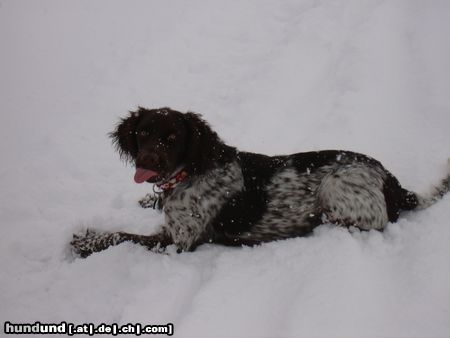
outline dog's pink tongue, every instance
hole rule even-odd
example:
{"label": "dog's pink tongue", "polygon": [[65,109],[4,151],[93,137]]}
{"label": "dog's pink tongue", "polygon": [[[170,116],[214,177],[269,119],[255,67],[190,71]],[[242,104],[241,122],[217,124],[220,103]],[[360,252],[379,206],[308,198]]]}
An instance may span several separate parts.
{"label": "dog's pink tongue", "polygon": [[135,182],[138,183],[142,183],[153,177],[158,175],[158,173],[151,170],[149,170],[141,168],[136,168],[136,172],[134,178]]}

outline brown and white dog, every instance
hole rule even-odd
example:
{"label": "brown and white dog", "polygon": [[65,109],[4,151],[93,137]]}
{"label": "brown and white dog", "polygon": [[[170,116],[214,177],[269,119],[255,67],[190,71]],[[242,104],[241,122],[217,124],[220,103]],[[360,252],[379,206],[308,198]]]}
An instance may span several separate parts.
{"label": "brown and white dog", "polygon": [[[429,196],[422,196],[402,188],[397,179],[373,158],[353,152],[330,150],[279,156],[271,156],[239,151],[225,144],[200,116],[194,113],[182,113],[168,108],[154,109],[140,108],[121,120],[115,131],[110,134],[122,159],[129,161],[135,165],[136,171],[134,178],[137,183],[150,182],[162,191],[157,196],[158,205],[165,212],[165,223],[157,234],[149,235],[138,235],[121,232],[105,233],[89,230],[84,235],[75,235],[71,243],[74,252],[84,257],[125,241],[131,241],[148,247],[160,249],[172,244],[176,245],[178,251],[191,251],[203,243],[217,243],[227,245],[252,245],[275,240],[306,235],[319,225],[325,223],[356,227],[365,230],[375,229],[383,230],[387,223],[396,221],[401,211],[424,208],[434,203],[450,190],[450,172]],[[148,198],[140,202],[144,206],[149,203]]]}

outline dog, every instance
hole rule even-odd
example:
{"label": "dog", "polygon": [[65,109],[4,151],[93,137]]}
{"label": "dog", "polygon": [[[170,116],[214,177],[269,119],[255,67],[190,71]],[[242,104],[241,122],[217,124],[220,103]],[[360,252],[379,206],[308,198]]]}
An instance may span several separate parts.
{"label": "dog", "polygon": [[[157,234],[139,235],[122,232],[100,232],[88,229],[84,235],[74,235],[71,245],[75,253],[83,257],[126,241],[137,243],[159,252],[169,245],[175,244],[178,252],[195,250],[198,245],[205,243],[215,243],[232,246],[255,245],[265,242],[307,235],[320,224],[328,223],[365,230],[383,230],[388,222],[395,222],[402,211],[426,208],[439,200],[450,190],[450,170],[440,184],[426,197],[402,188],[397,179],[376,160],[363,154],[347,151],[330,150],[298,153],[284,156],[270,156],[240,151],[224,143],[200,115],[192,112],[182,113],[169,108],[147,109],[141,107],[121,120],[110,136],[122,159],[132,163],[136,168],[134,179],[136,183],[151,182],[156,190],[155,202],[165,215],[165,223]],[[152,203],[152,199],[148,196],[139,202],[145,207]]]}

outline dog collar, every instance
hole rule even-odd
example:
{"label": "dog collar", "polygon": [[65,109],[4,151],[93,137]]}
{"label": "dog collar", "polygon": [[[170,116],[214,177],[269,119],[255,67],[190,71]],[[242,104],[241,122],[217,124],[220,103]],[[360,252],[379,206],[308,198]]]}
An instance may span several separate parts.
{"label": "dog collar", "polygon": [[156,186],[163,191],[168,191],[173,189],[180,183],[185,180],[185,179],[188,175],[186,171],[183,168],[179,171],[173,176],[168,180],[164,182],[158,184],[157,182]]}

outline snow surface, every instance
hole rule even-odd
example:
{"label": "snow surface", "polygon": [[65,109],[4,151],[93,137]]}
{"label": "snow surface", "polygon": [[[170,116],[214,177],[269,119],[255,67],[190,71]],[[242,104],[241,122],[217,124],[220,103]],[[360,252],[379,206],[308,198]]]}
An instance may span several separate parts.
{"label": "snow surface", "polygon": [[385,232],[354,233],[327,225],[319,227],[312,236],[270,243],[253,248],[230,248],[205,244],[192,253],[157,255],[128,242],[85,259],[72,259],[67,250],[71,234],[89,225],[99,229],[151,233],[162,220],[162,214],[138,207],[137,200],[151,190],[151,186],[133,184],[133,168],[120,162],[106,135],[122,115],[140,105],[150,107],[168,106],[202,113],[226,142],[245,150],[273,154],[325,149],[346,149],[366,153],[382,161],[407,188],[424,193],[445,174],[450,150],[450,1],[416,1],[223,0],[119,1],[0,0],[0,150],[1,154],[0,181],[0,321],[22,322],[127,323],[157,324],[174,323],[176,337],[450,337],[450,196],[427,210],[406,214],[395,224],[390,224]]}

